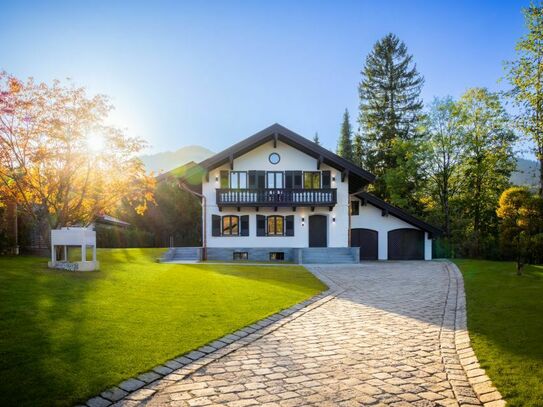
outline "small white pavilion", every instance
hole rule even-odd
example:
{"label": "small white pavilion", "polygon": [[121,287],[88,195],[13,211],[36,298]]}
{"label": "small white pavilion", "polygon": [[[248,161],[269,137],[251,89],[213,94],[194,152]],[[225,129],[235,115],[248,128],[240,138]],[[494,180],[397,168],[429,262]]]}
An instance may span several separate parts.
{"label": "small white pavilion", "polygon": [[[50,268],[57,268],[75,271],[91,271],[99,269],[99,263],[96,257],[96,233],[92,228],[76,227],[67,227],[51,231],[51,260],[48,264]],[[70,262],[68,258],[68,247],[81,247],[81,261]],[[63,260],[57,260],[57,247],[63,247]],[[87,248],[92,248],[92,260],[86,260]]]}

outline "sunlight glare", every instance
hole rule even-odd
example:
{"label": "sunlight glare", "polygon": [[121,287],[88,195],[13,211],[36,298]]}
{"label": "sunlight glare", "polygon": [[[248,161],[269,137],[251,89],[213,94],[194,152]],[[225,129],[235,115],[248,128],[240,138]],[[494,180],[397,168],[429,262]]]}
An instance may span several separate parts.
{"label": "sunlight glare", "polygon": [[87,135],[87,140],[86,140],[88,148],[93,152],[98,152],[102,151],[105,147],[105,139],[103,135],[95,133],[91,133]]}

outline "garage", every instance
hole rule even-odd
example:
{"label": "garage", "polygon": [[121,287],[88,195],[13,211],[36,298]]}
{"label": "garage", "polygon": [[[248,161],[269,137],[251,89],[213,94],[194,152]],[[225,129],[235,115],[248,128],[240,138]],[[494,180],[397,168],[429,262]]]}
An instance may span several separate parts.
{"label": "garage", "polygon": [[410,228],[404,228],[400,229],[392,230],[388,232],[388,260],[424,260],[424,231]]}
{"label": "garage", "polygon": [[351,231],[351,247],[360,247],[360,260],[378,260],[378,233],[376,230],[361,228],[352,228]]}

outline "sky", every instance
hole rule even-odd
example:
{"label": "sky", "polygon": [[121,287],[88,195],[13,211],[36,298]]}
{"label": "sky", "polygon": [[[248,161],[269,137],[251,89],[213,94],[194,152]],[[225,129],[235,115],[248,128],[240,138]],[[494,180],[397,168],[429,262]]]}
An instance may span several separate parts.
{"label": "sky", "polygon": [[497,81],[503,76],[503,62],[514,58],[515,43],[525,31],[521,9],[529,1],[279,1],[148,1],[144,2],[96,1],[0,1],[0,69],[21,78],[31,76],[40,81],[69,78],[92,93],[108,94],[116,108],[110,120],[130,135],[146,139],[150,145],[148,152],[175,150],[186,145],[201,145],[217,152],[276,122],[311,139],[317,131],[324,147],[335,149],[344,109],[348,108],[357,129],[358,87],[365,58],[375,42],[390,32],[399,36],[406,44],[425,80],[422,96],[426,104],[435,97],[460,96],[468,87],[483,86],[496,91],[506,85]]}

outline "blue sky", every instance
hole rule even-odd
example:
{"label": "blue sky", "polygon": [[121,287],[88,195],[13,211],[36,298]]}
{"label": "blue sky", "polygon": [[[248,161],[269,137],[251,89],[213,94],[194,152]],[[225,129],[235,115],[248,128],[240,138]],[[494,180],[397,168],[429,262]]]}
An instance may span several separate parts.
{"label": "blue sky", "polygon": [[514,57],[514,44],[524,31],[521,9],[528,1],[324,1],[146,2],[41,2],[0,0],[0,68],[20,77],[32,76],[43,81],[69,77],[92,92],[108,94],[117,108],[112,120],[133,135],[147,139],[152,146],[149,151],[173,150],[185,145],[198,144],[218,151],[277,121],[308,138],[318,131],[324,146],[335,149],[343,110],[347,107],[355,120],[358,106],[357,87],[365,57],[376,40],[393,31],[406,43],[426,81],[422,96],[427,103],[435,96],[458,96],[470,86],[485,86],[495,90],[505,85],[496,83],[503,74],[503,61]]}

